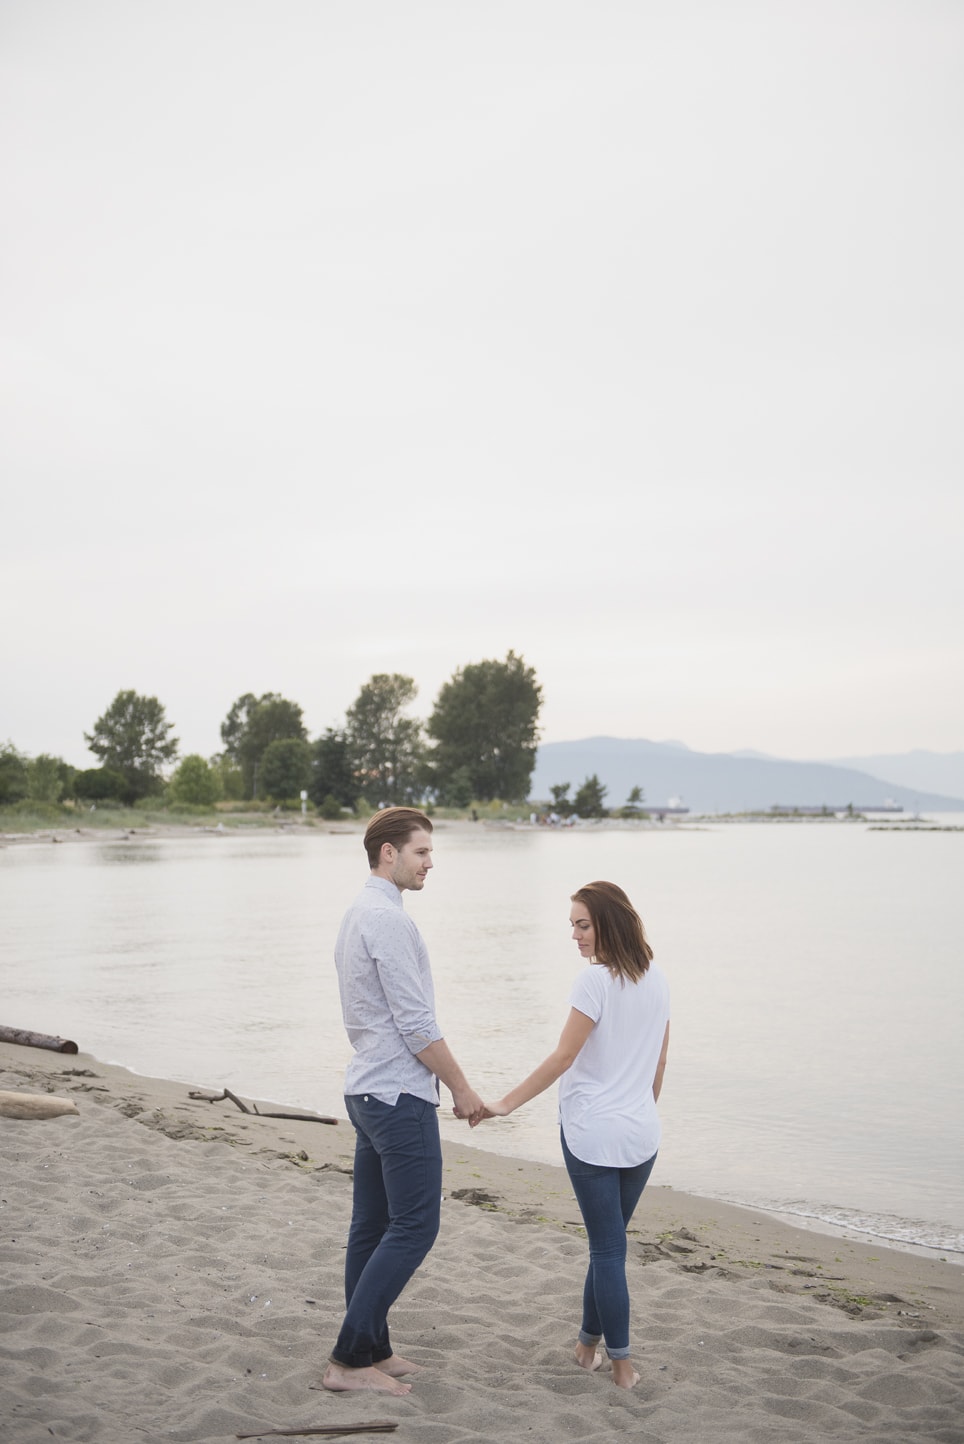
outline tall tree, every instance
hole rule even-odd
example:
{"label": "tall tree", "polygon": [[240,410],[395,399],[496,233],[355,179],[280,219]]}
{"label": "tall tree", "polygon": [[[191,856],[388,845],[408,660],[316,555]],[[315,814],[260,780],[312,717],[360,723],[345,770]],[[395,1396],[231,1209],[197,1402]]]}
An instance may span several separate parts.
{"label": "tall tree", "polygon": [[463,770],[471,779],[473,796],[480,800],[520,801],[527,796],[535,763],[542,692],[534,670],[510,649],[504,661],[488,660],[459,669],[440,691],[426,730],[437,743],[432,756],[437,788],[444,801],[448,780]]}
{"label": "tall tree", "polygon": [[28,794],[31,800],[49,803],[56,803],[64,793],[73,771],[62,759],[46,754],[40,754],[28,763]]}
{"label": "tall tree", "polygon": [[88,802],[120,802],[126,797],[127,786],[123,775],[118,771],[106,767],[75,771],[72,787],[73,796],[78,800]]}
{"label": "tall tree", "polygon": [[309,795],[316,806],[320,809],[328,798],[333,799],[342,807],[354,808],[361,789],[357,783],[352,762],[350,743],[346,733],[329,727],[312,745],[312,777],[308,787]]}
{"label": "tall tree", "polygon": [[[246,693],[237,699],[232,705],[220,729],[225,754],[236,763],[240,762],[239,752],[242,739],[247,728],[250,714],[260,701],[254,694]],[[275,694],[264,694],[269,697]]]}
{"label": "tall tree", "polygon": [[0,804],[5,805],[15,803],[27,797],[29,786],[28,759],[10,742],[0,743]]}
{"label": "tall tree", "polygon": [[608,813],[604,800],[607,789],[595,773],[586,778],[578,790],[573,800],[573,810],[579,817],[606,817]]}
{"label": "tall tree", "polygon": [[225,752],[214,753],[207,761],[212,770],[218,774],[222,798],[226,801],[240,801],[244,798],[243,774],[236,761]]}
{"label": "tall tree", "polygon": [[232,706],[220,729],[225,754],[241,768],[244,797],[251,799],[266,792],[259,775],[264,753],[273,741],[292,740],[307,741],[301,706],[275,693],[264,694],[259,698],[249,693],[241,696]]}
{"label": "tall tree", "polygon": [[156,697],[141,696],[131,689],[118,693],[108,709],[94,724],[93,731],[83,735],[90,751],[99,758],[103,766],[120,773],[125,779],[124,801],[131,803],[160,790],[162,783],[160,769],[177,756],[178,740],[169,736],[174,724],[167,722],[164,707]]}
{"label": "tall tree", "polygon": [[362,688],[355,702],[346,712],[346,729],[354,770],[362,792],[370,803],[381,805],[410,803],[420,798],[419,770],[424,751],[421,722],[401,715],[418,693],[413,679],[399,674],[375,674]]}
{"label": "tall tree", "polygon": [[298,797],[301,791],[306,790],[311,779],[311,750],[306,740],[295,738],[285,738],[272,741],[265,750],[262,757],[263,792],[274,799],[281,801]]}

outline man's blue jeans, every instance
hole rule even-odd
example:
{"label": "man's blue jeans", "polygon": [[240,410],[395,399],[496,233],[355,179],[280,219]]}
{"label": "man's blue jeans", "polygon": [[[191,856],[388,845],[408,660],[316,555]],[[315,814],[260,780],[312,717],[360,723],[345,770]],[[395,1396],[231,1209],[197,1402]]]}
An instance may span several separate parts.
{"label": "man's blue jeans", "polygon": [[346,1367],[361,1369],[392,1356],[387,1319],[388,1311],[431,1248],[439,1231],[442,1182],[442,1160],[436,1106],[404,1092],[393,1107],[365,1094],[345,1097],[348,1115],[356,1131],[352,1217],[348,1240],[345,1271],[346,1316],[330,1358]]}
{"label": "man's blue jeans", "polygon": [[604,1339],[607,1353],[611,1359],[628,1358],[630,1305],[625,1266],[627,1249],[626,1230],[655,1163],[657,1155],[632,1168],[605,1167],[582,1162],[571,1153],[560,1130],[564,1159],[587,1231],[590,1257],[583,1298],[583,1319],[578,1341],[590,1347]]}

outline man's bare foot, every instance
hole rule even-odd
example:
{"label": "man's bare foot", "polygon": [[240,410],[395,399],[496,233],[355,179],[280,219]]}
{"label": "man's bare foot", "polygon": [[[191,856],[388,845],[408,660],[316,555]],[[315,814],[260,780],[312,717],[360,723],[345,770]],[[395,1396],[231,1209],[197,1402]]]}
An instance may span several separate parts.
{"label": "man's bare foot", "polygon": [[420,1372],[420,1366],[397,1354],[393,1353],[389,1358],[375,1363],[373,1367],[391,1377],[395,1378],[405,1375]]}
{"label": "man's bare foot", "polygon": [[627,1389],[633,1388],[639,1382],[640,1376],[628,1359],[612,1360],[613,1382],[619,1387]]}
{"label": "man's bare foot", "polygon": [[589,1346],[578,1342],[575,1348],[575,1360],[580,1367],[590,1372],[595,1372],[600,1368],[603,1362],[603,1355],[593,1346]]}
{"label": "man's bare foot", "polygon": [[391,1377],[382,1369],[373,1366],[362,1368],[347,1368],[336,1363],[329,1362],[322,1380],[323,1387],[335,1392],[358,1390],[372,1390],[395,1395],[405,1395],[411,1391],[411,1385],[399,1381]]}

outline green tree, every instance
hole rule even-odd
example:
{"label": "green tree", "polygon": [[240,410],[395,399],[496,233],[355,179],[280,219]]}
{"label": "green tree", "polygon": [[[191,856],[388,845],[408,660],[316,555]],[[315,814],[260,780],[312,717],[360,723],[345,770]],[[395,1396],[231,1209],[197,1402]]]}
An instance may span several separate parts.
{"label": "green tree", "polygon": [[308,786],[309,796],[324,816],[323,806],[327,798],[333,799],[340,811],[342,807],[354,808],[361,790],[356,780],[348,735],[344,732],[330,728],[312,744],[312,776]]}
{"label": "green tree", "polygon": [[454,772],[446,776],[443,782],[437,785],[433,769],[429,769],[429,781],[435,790],[442,805],[458,808],[467,808],[473,801],[476,796],[470,771],[465,767],[460,767]]}
{"label": "green tree", "polygon": [[[224,745],[224,755],[236,763],[240,762],[240,749],[241,741],[247,728],[250,713],[259,704],[259,699],[250,692],[238,698],[232,705],[219,731]],[[274,694],[265,694],[268,698]]]}
{"label": "green tree", "polygon": [[66,799],[74,798],[74,782],[77,772],[75,767],[61,758],[56,758],[61,782],[61,798]]}
{"label": "green tree", "polygon": [[298,797],[302,790],[307,790],[312,774],[311,750],[307,741],[297,738],[283,738],[271,742],[262,754],[261,767],[262,789],[265,794],[279,801]]}
{"label": "green tree", "polygon": [[171,779],[169,786],[169,798],[177,804],[200,806],[212,806],[223,797],[223,781],[219,770],[198,754],[189,754],[180,762]]}
{"label": "green tree", "polygon": [[105,766],[122,774],[125,781],[124,801],[131,803],[160,790],[162,785],[160,769],[177,756],[178,740],[169,736],[174,724],[167,722],[164,708],[157,698],[142,696],[132,690],[120,691],[105,713],[95,722],[93,732],[84,734],[89,749]]}
{"label": "green tree", "polygon": [[413,679],[399,674],[375,674],[362,688],[355,702],[346,712],[346,730],[355,774],[364,795],[376,805],[396,805],[419,801],[421,794],[419,774],[424,751],[421,722],[401,715],[418,693]]}
{"label": "green tree", "polygon": [[569,798],[570,782],[550,786],[550,791],[553,801],[553,811],[563,817],[570,816],[573,811],[573,801]]}
{"label": "green tree", "polygon": [[608,813],[604,800],[607,789],[600,781],[597,775],[593,774],[585,780],[578,790],[573,800],[573,812],[580,817],[606,817]]}
{"label": "green tree", "polygon": [[220,730],[226,756],[241,768],[244,798],[255,798],[268,790],[262,784],[260,773],[264,753],[272,742],[286,740],[307,741],[302,708],[296,703],[274,693],[263,694],[260,699],[249,693],[242,696],[233,704]]}
{"label": "green tree", "polygon": [[323,819],[330,820],[337,820],[342,817],[344,809],[342,804],[333,795],[327,794],[318,805],[318,812]]}
{"label": "green tree", "polygon": [[242,770],[226,753],[215,753],[208,759],[209,765],[218,775],[221,788],[221,797],[228,801],[238,801],[243,799],[244,794]]}
{"label": "green tree", "polygon": [[78,801],[101,802],[122,801],[126,794],[127,786],[124,776],[118,771],[106,767],[94,769],[77,770],[73,782],[73,795]]}
{"label": "green tree", "polygon": [[29,785],[28,760],[11,742],[0,743],[0,804],[5,805],[16,803],[28,795]]}
{"label": "green tree", "polygon": [[644,798],[644,790],[638,786],[634,786],[631,790],[622,811],[623,818],[634,818],[639,816],[643,810]]}
{"label": "green tree", "polygon": [[56,803],[63,795],[67,779],[65,775],[66,764],[59,758],[46,754],[41,754],[27,763],[28,789],[28,797],[33,801]]}
{"label": "green tree", "polygon": [[440,691],[426,731],[437,742],[431,758],[438,795],[444,799],[448,780],[464,769],[471,780],[472,795],[482,801],[497,798],[514,802],[527,796],[536,757],[542,690],[532,669],[510,649],[504,661],[487,660],[459,669]]}

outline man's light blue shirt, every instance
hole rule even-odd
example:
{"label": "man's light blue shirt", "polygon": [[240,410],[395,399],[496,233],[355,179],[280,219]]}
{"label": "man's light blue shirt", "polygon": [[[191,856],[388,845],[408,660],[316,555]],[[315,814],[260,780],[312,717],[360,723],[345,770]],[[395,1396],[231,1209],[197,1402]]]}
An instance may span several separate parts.
{"label": "man's light blue shirt", "polygon": [[406,915],[398,888],[390,881],[373,875],[345,914],[334,951],[344,1022],[354,1053],[346,1072],[345,1095],[368,1094],[393,1107],[400,1093],[407,1092],[437,1105],[439,1100],[436,1078],[415,1055],[443,1036],[436,1021],[434,991],[427,949],[415,923]]}

